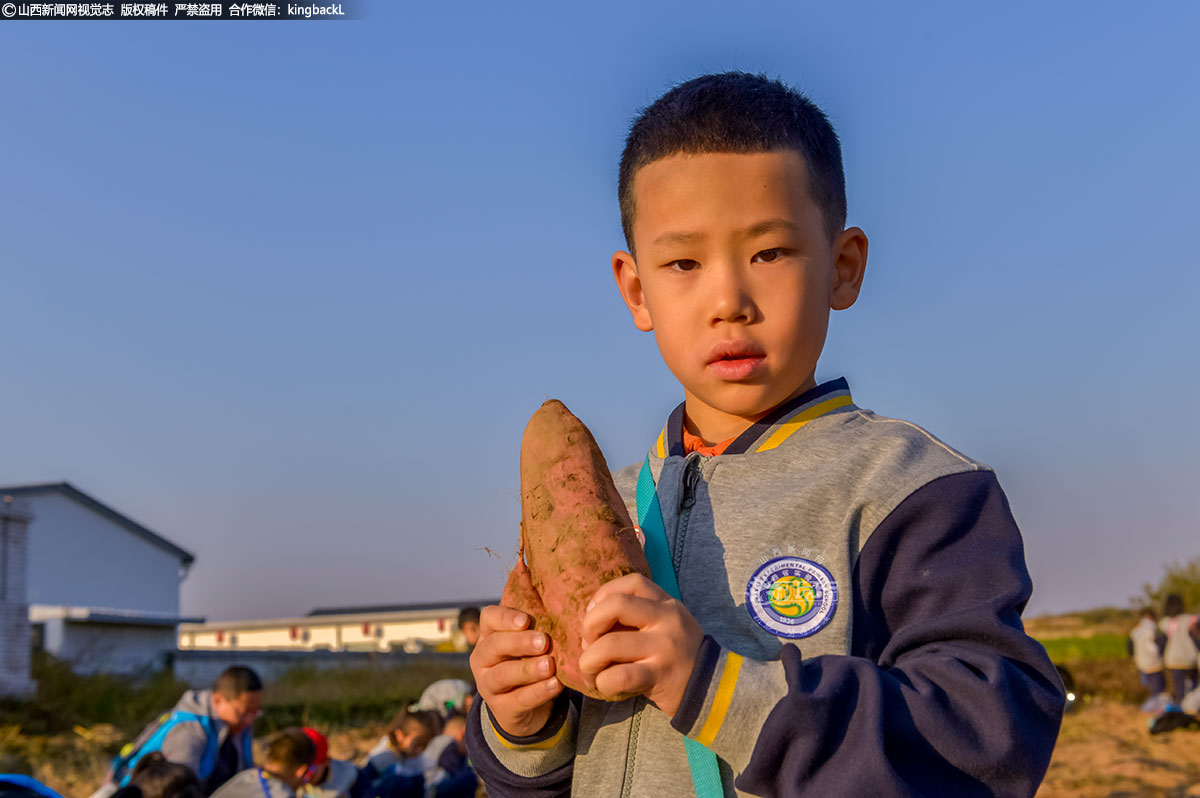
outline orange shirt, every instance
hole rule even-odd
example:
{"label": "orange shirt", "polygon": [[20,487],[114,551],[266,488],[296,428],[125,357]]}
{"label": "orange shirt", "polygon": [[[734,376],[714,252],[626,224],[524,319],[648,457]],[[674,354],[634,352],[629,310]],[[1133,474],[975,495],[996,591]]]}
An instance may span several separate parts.
{"label": "orange shirt", "polygon": [[703,443],[702,439],[690,433],[684,427],[683,434],[683,442],[686,453],[697,452],[705,456],[713,456],[721,454],[726,448],[736,440],[738,436],[731,437],[729,439],[710,446]]}

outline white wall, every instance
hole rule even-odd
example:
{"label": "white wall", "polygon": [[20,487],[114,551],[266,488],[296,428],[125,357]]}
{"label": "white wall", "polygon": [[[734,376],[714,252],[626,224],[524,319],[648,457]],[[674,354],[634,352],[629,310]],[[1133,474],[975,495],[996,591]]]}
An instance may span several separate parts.
{"label": "white wall", "polygon": [[112,608],[178,614],[180,603],[180,561],[176,556],[97,514],[63,495],[55,493],[28,497],[34,517],[28,527],[28,567],[27,600],[29,604],[63,605]]}
{"label": "white wall", "polygon": [[181,650],[237,650],[241,649],[258,650],[362,650],[373,649],[384,651],[401,648],[412,641],[420,641],[426,648],[454,640],[457,611],[452,609],[441,617],[399,619],[393,616],[381,615],[377,617],[353,616],[353,620],[342,620],[335,616],[312,616],[274,621],[217,622],[202,624],[183,624],[179,627],[178,646]]}
{"label": "white wall", "polygon": [[164,667],[166,652],[175,650],[175,631],[173,627],[93,623],[75,623],[58,619],[46,622],[46,650],[69,663],[78,672],[136,673],[141,671],[158,670]]}

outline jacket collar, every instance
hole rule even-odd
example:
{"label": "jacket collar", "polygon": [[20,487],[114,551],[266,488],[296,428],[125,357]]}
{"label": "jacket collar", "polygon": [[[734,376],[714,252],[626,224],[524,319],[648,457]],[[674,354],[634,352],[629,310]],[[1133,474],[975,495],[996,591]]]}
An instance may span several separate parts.
{"label": "jacket collar", "polygon": [[[776,447],[810,421],[843,407],[854,407],[846,378],[839,378],[821,384],[779,406],[754,423],[733,441],[722,455],[767,451]],[[660,458],[685,455],[682,433],[685,403],[681,403],[674,409],[651,449],[651,453]]]}

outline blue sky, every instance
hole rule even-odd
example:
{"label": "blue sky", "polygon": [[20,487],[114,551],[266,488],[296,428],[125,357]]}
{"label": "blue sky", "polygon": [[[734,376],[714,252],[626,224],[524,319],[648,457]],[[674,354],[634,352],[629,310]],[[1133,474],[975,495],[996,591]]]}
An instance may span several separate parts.
{"label": "blue sky", "polygon": [[811,95],[839,129],[846,163],[850,216],[872,239],[867,278],[859,304],[834,318],[818,378],[848,377],[859,405],[921,423],[952,445],[996,467],[1024,533],[1035,589],[1032,613],[1124,603],[1170,561],[1200,555],[1200,515],[1192,496],[1200,467],[1196,225],[1200,179],[1200,64],[1192,54],[1200,10],[1194,3],[931,4],[857,3],[497,3],[367,0],[364,21],[287,23],[0,23],[0,330],[0,485],[65,479],[198,554],[183,590],[185,611],[215,619],[302,614],[314,606],[496,596],[508,558],[518,537],[518,446],[525,421],[546,395],[561,398],[591,427],[614,466],[638,460],[681,395],[648,335],[635,331],[612,284],[608,258],[622,244],[615,198],[616,163],[631,116],[675,82],[733,67],[779,77]]}

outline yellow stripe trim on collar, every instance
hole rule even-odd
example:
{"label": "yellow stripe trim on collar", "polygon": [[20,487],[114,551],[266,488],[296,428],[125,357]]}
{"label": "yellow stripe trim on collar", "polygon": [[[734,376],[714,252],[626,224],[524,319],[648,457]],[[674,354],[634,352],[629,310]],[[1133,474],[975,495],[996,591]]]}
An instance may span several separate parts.
{"label": "yellow stripe trim on collar", "polygon": [[779,426],[755,452],[763,452],[776,448],[799,429],[811,421],[833,410],[853,404],[852,396],[846,395],[839,395],[826,400],[794,416],[789,420]]}
{"label": "yellow stripe trim on collar", "polygon": [[657,439],[655,447],[656,454],[660,458],[666,458],[665,441],[665,436],[667,429],[665,424]]}
{"label": "yellow stripe trim on collar", "polygon": [[726,656],[726,660],[718,686],[712,707],[704,724],[696,739],[703,745],[710,746],[715,739],[728,712],[735,689],[743,658],[730,650]]}
{"label": "yellow stripe trim on collar", "polygon": [[562,738],[568,725],[566,718],[556,733],[546,740],[539,742],[526,745],[515,744],[506,739],[504,735],[500,733],[489,713],[489,717],[496,737],[502,745],[511,750],[545,750],[554,747]]}

